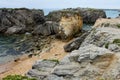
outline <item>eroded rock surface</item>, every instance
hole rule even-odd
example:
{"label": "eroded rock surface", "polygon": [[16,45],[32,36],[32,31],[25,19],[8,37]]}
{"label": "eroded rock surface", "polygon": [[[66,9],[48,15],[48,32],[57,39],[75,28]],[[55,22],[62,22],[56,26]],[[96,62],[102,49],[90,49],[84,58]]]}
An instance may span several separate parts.
{"label": "eroded rock surface", "polygon": [[37,26],[35,25],[42,24],[45,22],[44,14],[42,10],[32,10],[24,8],[14,9],[4,9],[4,8],[0,10],[0,32],[10,34],[20,33],[31,32],[33,29],[34,28]]}
{"label": "eroded rock surface", "polygon": [[[86,46],[84,45],[92,44],[96,45],[100,47],[104,47],[112,51],[119,52],[120,52],[120,30],[116,25],[120,24],[118,22],[118,21],[115,22],[117,24],[114,24],[114,20],[114,19],[109,20],[109,18],[106,22],[106,19],[102,19],[97,21],[96,22],[93,28],[93,29],[90,34],[91,35],[88,35],[84,42],[83,42],[81,46]],[[106,24],[106,23],[110,25],[106,26],[104,24]],[[103,23],[103,26],[100,25],[102,25]],[[115,19],[117,20],[119,19]],[[113,20],[113,24],[112,22]],[[104,22],[101,22],[102,21]]]}
{"label": "eroded rock surface", "polygon": [[[43,78],[41,79],[46,80],[82,80],[99,80],[103,79],[108,80],[119,80],[120,72],[120,36],[120,30],[118,27],[110,26],[100,26],[96,27],[94,26],[90,33],[85,39],[81,46],[80,46],[78,50],[75,50],[71,52],[71,53],[66,56],[49,71],[46,72],[51,72]],[[33,73],[35,75],[42,73],[40,72],[39,72],[35,74]],[[27,75],[31,77],[31,75],[29,74]],[[37,67],[36,70],[38,71]],[[42,60],[41,62],[43,62]],[[46,69],[47,71],[47,68]]]}
{"label": "eroded rock surface", "polygon": [[61,13],[66,12],[70,12],[68,11],[74,12],[78,12],[81,16],[83,18],[83,22],[86,23],[95,23],[95,21],[99,18],[106,18],[106,15],[104,11],[103,10],[93,9],[87,8],[89,9],[85,8],[67,8],[69,9],[65,9],[51,12],[46,16],[47,20],[58,21],[58,23],[61,19],[61,18],[64,14]]}
{"label": "eroded rock surface", "polygon": [[[102,78],[109,79],[113,79],[115,80],[117,75],[119,75],[118,67],[120,67],[120,65],[118,64],[120,61],[119,62],[119,57],[120,55],[116,53],[116,54],[107,49],[98,47],[94,45],[91,44],[83,47],[80,47],[79,50],[76,50],[67,55],[63,60],[59,62],[60,63],[55,65],[55,62],[48,63],[50,62],[48,59],[47,63],[43,60],[38,62],[43,64],[37,64],[37,63],[34,65],[32,71],[36,70],[35,71],[35,73],[30,70],[27,75],[31,77],[36,77],[36,75],[38,79],[38,77],[42,77],[42,79],[43,80],[50,80],[50,79],[52,75],[52,79],[55,80],[59,79],[62,80],[82,80],[87,79],[91,80],[104,79]],[[44,73],[43,75],[43,71],[47,73],[46,74]],[[54,67],[52,66],[53,67],[50,66],[54,64]],[[111,71],[115,72],[113,73],[109,72]],[[38,67],[34,67],[35,66],[39,66],[39,69]],[[40,78],[37,80],[41,79],[41,78]],[[43,65],[46,64],[45,66]],[[109,77],[110,76],[112,77]]]}
{"label": "eroded rock surface", "polygon": [[95,28],[102,27],[107,27],[120,28],[120,18],[116,18],[110,19],[101,18],[97,20],[96,19],[96,23],[94,25]]}
{"label": "eroded rock surface", "polygon": [[76,38],[70,42],[65,45],[64,48],[65,52],[70,52],[74,50],[77,50],[80,46],[86,37],[87,36],[88,36],[90,32],[89,31],[84,33],[81,35],[81,36]]}

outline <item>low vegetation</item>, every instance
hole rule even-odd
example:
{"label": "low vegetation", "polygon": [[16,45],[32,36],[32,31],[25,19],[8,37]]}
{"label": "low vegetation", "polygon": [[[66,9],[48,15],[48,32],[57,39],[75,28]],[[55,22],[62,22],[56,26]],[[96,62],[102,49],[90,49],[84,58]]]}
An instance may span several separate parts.
{"label": "low vegetation", "polygon": [[117,27],[120,28],[120,24],[118,24]]}
{"label": "low vegetation", "polygon": [[106,43],[105,45],[105,49],[106,47],[108,50],[109,44],[110,43]]}
{"label": "low vegetation", "polygon": [[17,75],[8,75],[8,76],[2,79],[3,80],[38,80],[34,78],[29,78],[25,76]]}
{"label": "low vegetation", "polygon": [[113,43],[118,44],[116,45],[120,46],[120,39],[114,39]]}
{"label": "low vegetation", "polygon": [[59,60],[55,59],[45,59],[42,61],[50,61],[54,62],[59,63]]}

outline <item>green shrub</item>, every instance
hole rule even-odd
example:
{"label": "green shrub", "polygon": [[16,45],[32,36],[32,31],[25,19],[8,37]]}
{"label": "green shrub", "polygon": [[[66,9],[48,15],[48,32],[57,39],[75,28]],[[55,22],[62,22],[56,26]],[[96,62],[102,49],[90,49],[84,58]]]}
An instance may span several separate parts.
{"label": "green shrub", "polygon": [[114,39],[113,43],[118,44],[116,45],[120,46],[120,39]]}
{"label": "green shrub", "polygon": [[105,45],[105,49],[106,47],[108,50],[109,43],[106,43]]}
{"label": "green shrub", "polygon": [[118,24],[117,27],[120,28],[120,24]]}
{"label": "green shrub", "polygon": [[25,76],[17,75],[8,75],[8,76],[2,79],[3,80],[37,80],[34,78],[29,78]]}
{"label": "green shrub", "polygon": [[109,23],[107,23],[106,22],[105,27],[107,27],[111,24]]}
{"label": "green shrub", "polygon": [[50,61],[54,62],[59,63],[59,60],[55,59],[45,59],[42,61]]}

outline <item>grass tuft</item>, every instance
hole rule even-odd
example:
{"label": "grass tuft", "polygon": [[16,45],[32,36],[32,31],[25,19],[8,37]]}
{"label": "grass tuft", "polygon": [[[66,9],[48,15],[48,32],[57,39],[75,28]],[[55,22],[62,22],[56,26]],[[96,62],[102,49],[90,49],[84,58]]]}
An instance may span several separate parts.
{"label": "grass tuft", "polygon": [[59,63],[59,60],[55,59],[45,59],[42,61],[50,61],[54,62]]}
{"label": "grass tuft", "polygon": [[3,80],[36,80],[38,79],[32,78],[28,78],[27,76],[15,75],[9,75],[2,79]]}
{"label": "grass tuft", "polygon": [[114,39],[113,43],[118,45],[119,47],[120,45],[120,39]]}

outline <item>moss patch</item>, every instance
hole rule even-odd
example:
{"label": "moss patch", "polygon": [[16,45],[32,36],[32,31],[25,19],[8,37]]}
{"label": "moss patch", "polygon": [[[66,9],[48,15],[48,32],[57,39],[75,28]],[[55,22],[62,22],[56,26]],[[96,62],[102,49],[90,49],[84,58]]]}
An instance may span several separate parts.
{"label": "moss patch", "polygon": [[38,80],[34,78],[29,78],[25,76],[17,75],[8,75],[8,76],[2,79],[3,80]]}
{"label": "moss patch", "polygon": [[107,23],[103,26],[107,27],[111,24],[109,23]]}
{"label": "moss patch", "polygon": [[118,45],[119,47],[120,45],[120,39],[114,39],[113,43]]}
{"label": "moss patch", "polygon": [[106,43],[105,45],[105,49],[106,47],[108,50],[109,44],[110,43]]}
{"label": "moss patch", "polygon": [[42,61],[50,61],[54,62],[59,63],[59,60],[55,59],[45,59]]}
{"label": "moss patch", "polygon": [[120,28],[120,24],[118,24],[117,27]]}

